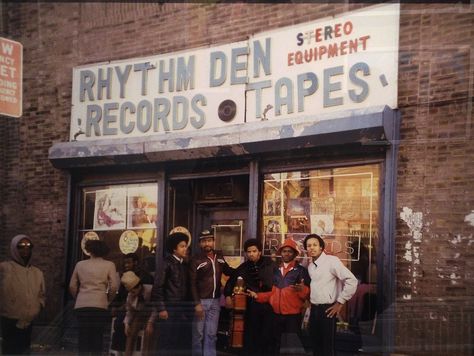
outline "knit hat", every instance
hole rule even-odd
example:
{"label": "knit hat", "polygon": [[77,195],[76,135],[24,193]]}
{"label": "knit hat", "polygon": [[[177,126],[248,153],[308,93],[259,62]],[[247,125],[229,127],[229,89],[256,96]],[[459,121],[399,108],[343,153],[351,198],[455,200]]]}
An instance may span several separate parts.
{"label": "knit hat", "polygon": [[182,232],[171,232],[167,239],[166,244],[166,248],[169,253],[173,253],[177,246],[180,242],[185,241],[187,245],[189,242],[189,236],[186,234]]}
{"label": "knit hat", "polygon": [[289,247],[293,249],[297,255],[299,254],[299,250],[294,240],[290,238],[289,238],[284,241],[284,242],[280,247],[278,250],[277,254],[280,255],[281,255],[281,250],[286,247]]}
{"label": "knit hat", "polygon": [[199,241],[201,241],[202,239],[213,238],[214,240],[214,234],[209,230],[203,230],[199,235]]}
{"label": "knit hat", "polygon": [[132,290],[135,287],[140,283],[140,278],[132,271],[126,271],[122,276],[121,281],[124,286],[127,290],[128,291]]}

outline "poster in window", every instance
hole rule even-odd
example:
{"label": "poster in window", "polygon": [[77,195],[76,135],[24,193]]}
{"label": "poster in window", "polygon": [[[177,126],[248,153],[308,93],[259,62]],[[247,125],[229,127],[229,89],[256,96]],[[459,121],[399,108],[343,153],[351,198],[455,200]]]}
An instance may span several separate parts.
{"label": "poster in window", "polygon": [[132,230],[125,230],[120,237],[119,242],[119,247],[122,253],[125,254],[136,252],[139,246],[139,238],[136,232]]}
{"label": "poster in window", "polygon": [[264,193],[264,200],[263,205],[264,215],[270,215],[268,216],[277,215],[281,215],[281,196],[280,192],[273,187],[271,183],[267,183]]}
{"label": "poster in window", "polygon": [[310,200],[305,198],[300,198],[298,199],[288,199],[287,213],[288,217],[287,220],[288,228],[288,232],[297,233],[310,233],[310,222],[309,218],[310,214]]}
{"label": "poster in window", "polygon": [[310,200],[305,198],[299,198],[297,199],[288,199],[287,214],[289,216],[304,216],[309,217],[310,209]]}
{"label": "poster in window", "polygon": [[311,215],[311,233],[315,233],[319,235],[330,234],[333,232],[334,228],[334,215],[322,214],[318,214],[320,215]]}
{"label": "poster in window", "polygon": [[109,230],[124,229],[126,225],[126,189],[106,189],[96,191],[96,195],[94,211],[94,230]]}
{"label": "poster in window", "polygon": [[287,228],[286,224],[280,216],[268,216],[263,219],[264,230],[265,240],[265,253],[270,254],[275,253],[281,244],[284,239]]}
{"label": "poster in window", "polygon": [[269,217],[264,219],[265,229],[266,233],[276,233],[278,234],[282,232],[282,228],[280,222],[280,218],[278,217]]}
{"label": "poster in window", "polygon": [[155,228],[157,221],[157,185],[147,186],[128,188],[128,219],[127,224],[128,228]]}
{"label": "poster in window", "polygon": [[[309,197],[309,181],[307,180],[291,179],[286,182],[285,187],[285,192],[287,197],[291,199],[292,198],[298,198]],[[294,175],[300,172],[293,172],[293,176]]]}

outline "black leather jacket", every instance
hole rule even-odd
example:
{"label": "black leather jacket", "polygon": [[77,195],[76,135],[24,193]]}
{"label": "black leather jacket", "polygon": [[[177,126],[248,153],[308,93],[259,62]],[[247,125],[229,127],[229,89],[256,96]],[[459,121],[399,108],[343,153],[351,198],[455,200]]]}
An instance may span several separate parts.
{"label": "black leather jacket", "polygon": [[193,257],[190,264],[190,281],[192,298],[195,304],[199,304],[201,299],[211,299],[220,297],[221,293],[221,277],[223,273],[229,276],[233,274],[234,269],[229,266],[224,259],[221,253],[215,250],[214,260],[212,260],[204,253],[202,253]]}
{"label": "black leather jacket", "polygon": [[155,305],[157,312],[160,312],[167,309],[167,305],[181,302],[190,301],[189,278],[188,270],[189,268],[186,260],[181,263],[174,257],[169,254],[164,260],[163,268],[161,272],[156,275],[155,281],[153,286],[151,300],[153,305]]}
{"label": "black leather jacket", "polygon": [[239,276],[243,278],[245,283],[246,288],[258,293],[259,292],[266,292],[271,291],[273,283],[273,278],[274,272],[278,267],[269,257],[261,256],[261,258],[255,263],[248,260],[243,263],[236,269],[234,274],[229,279],[226,284],[224,291],[224,296],[231,296],[237,279]]}

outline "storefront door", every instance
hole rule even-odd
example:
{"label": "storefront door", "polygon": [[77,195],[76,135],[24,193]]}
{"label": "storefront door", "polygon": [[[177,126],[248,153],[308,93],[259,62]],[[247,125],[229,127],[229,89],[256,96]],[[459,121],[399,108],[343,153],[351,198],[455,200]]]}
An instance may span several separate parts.
{"label": "storefront door", "polygon": [[[226,257],[235,257],[235,263],[239,263],[242,252],[242,245],[246,235],[248,223],[248,174],[228,177],[210,177],[170,181],[168,191],[168,208],[167,231],[179,225],[189,228],[193,237],[197,236],[201,230],[210,229],[214,233],[216,249],[221,250]],[[192,245],[193,252],[199,251],[199,247],[195,238]]]}

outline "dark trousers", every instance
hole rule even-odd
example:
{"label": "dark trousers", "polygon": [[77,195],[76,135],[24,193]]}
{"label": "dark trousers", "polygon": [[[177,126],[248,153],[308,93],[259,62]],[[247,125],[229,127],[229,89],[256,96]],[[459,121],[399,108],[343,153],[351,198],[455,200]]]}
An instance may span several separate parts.
{"label": "dark trousers", "polygon": [[192,323],[194,308],[190,303],[181,305],[179,304],[167,305],[168,319],[166,320],[159,320],[157,324],[158,334],[158,347],[157,354],[162,355],[187,355],[191,354]]}
{"label": "dark trousers", "polygon": [[4,355],[15,354],[29,354],[31,342],[31,334],[32,328],[31,324],[25,329],[20,329],[16,327],[17,320],[4,317],[1,317],[2,341],[2,352]]}
{"label": "dark trousers", "polygon": [[125,311],[120,310],[122,311],[118,312],[113,324],[113,333],[111,337],[112,341],[111,342],[111,349],[117,351],[125,351],[126,343],[125,327],[124,326]]}
{"label": "dark trousers", "polygon": [[77,317],[79,333],[78,342],[78,350],[80,355],[100,355],[103,350],[103,338],[106,327],[110,325],[110,317],[109,312],[105,309],[87,307],[89,308],[81,308],[75,309],[76,317]]}
{"label": "dark trousers", "polygon": [[271,306],[267,303],[259,303],[249,297],[247,300],[247,306],[244,317],[245,324],[244,327],[244,349],[242,354],[251,356],[264,355],[266,348],[268,348],[272,341],[272,329],[273,317],[272,315],[273,311]]}
{"label": "dark trousers", "polygon": [[[301,341],[301,326],[302,318],[301,314],[290,314],[286,315],[273,313],[272,322],[273,339],[270,345],[267,345],[267,349],[265,351],[264,355],[279,355],[282,341],[282,335],[289,336],[293,336],[293,338],[288,338],[288,340],[297,339],[299,344],[302,345]],[[297,345],[284,345],[287,346],[299,346]]]}
{"label": "dark trousers", "polygon": [[335,354],[336,317],[330,318],[326,316],[326,310],[333,304],[323,304],[319,305],[311,305],[310,324],[310,334],[312,342],[313,352],[313,356],[334,356]]}

